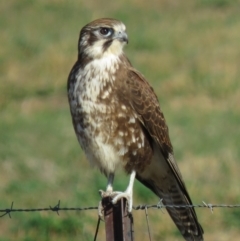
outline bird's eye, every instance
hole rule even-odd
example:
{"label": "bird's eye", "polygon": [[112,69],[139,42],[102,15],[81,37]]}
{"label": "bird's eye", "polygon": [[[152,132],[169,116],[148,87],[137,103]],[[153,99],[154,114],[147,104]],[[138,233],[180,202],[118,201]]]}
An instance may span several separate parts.
{"label": "bird's eye", "polygon": [[100,30],[100,34],[107,37],[108,35],[109,37],[112,33],[112,29],[110,28],[101,28]]}

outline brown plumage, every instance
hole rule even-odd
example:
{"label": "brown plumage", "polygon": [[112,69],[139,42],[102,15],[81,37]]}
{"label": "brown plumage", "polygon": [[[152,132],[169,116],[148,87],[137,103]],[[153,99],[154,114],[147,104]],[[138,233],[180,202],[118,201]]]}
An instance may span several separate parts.
{"label": "brown plumage", "polygon": [[[122,165],[126,172],[130,174],[130,182],[125,192],[114,197],[113,203],[122,197],[127,197],[129,205],[129,212],[132,208],[132,189],[135,176],[142,183],[153,191],[162,200],[165,205],[192,205],[191,201],[180,172],[173,155],[173,150],[164,116],[160,108],[158,100],[152,88],[146,80],[138,71],[134,69],[122,50],[124,45],[128,40],[124,24],[114,19],[98,19],[88,24],[81,30],[78,45],[78,59],[71,71],[68,80],[68,95],[74,128],[79,142],[86,154],[89,161],[97,166],[109,178],[106,192],[110,195],[114,193],[112,186],[115,169]],[[196,214],[193,208],[167,208],[168,212],[185,239],[191,241],[198,241],[203,240],[203,230],[198,222]]]}

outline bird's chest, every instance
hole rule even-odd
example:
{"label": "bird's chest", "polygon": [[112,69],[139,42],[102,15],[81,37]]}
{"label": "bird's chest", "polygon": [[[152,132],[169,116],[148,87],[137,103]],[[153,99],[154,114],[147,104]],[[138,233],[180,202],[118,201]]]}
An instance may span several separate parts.
{"label": "bird's chest", "polygon": [[71,86],[69,91],[71,112],[75,123],[75,128],[76,132],[82,135],[86,138],[90,139],[102,135],[110,135],[112,131],[113,127],[113,116],[115,116],[119,102],[118,98],[115,94],[115,74],[116,68],[112,68],[110,69],[105,66],[105,68],[97,66],[93,64],[90,66],[86,67],[82,70],[80,70],[77,76],[77,81]]}
{"label": "bird's chest", "polygon": [[116,166],[121,163],[125,163],[127,171],[131,171],[132,166],[142,165],[142,159],[146,159],[144,163],[149,159],[150,154],[150,145],[141,127],[137,117],[128,103],[122,101],[120,93],[124,94],[124,90],[119,90],[117,80],[114,69],[108,72],[100,71],[94,71],[90,72],[86,71],[79,72],[77,81],[69,88],[69,98],[75,131],[79,141],[88,158],[92,163],[96,164],[105,172],[110,172],[115,170]]}

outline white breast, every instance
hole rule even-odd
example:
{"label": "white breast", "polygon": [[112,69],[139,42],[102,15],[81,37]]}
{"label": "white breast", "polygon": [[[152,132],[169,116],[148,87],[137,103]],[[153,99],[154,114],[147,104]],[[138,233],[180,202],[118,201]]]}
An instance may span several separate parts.
{"label": "white breast", "polygon": [[[100,93],[106,85],[112,86],[112,85],[115,80],[114,74],[118,68],[119,59],[117,56],[113,55],[109,55],[108,57],[99,59],[96,59],[87,64],[83,70],[80,69],[80,70],[77,76],[77,83],[75,84],[74,93],[75,98],[78,98],[79,103],[83,103],[86,96],[89,99],[94,102],[99,95]],[[81,91],[81,93],[78,92]]]}
{"label": "white breast", "polygon": [[[115,128],[109,117],[112,111],[113,105],[106,105],[106,102],[100,102],[99,96],[100,94],[102,99],[105,99],[111,95],[115,79],[115,73],[118,68],[119,58],[114,55],[110,55],[106,58],[96,59],[87,64],[84,69],[79,70],[76,83],[70,87],[69,91],[72,91],[73,100],[71,101],[75,107],[70,109],[72,109],[72,113],[76,118],[77,126],[76,130],[79,141],[86,154],[89,161],[98,166],[106,172],[114,172],[117,165],[121,162],[120,157],[117,157],[114,147],[107,142],[111,136],[111,128]],[[84,117],[82,122],[77,119]]]}

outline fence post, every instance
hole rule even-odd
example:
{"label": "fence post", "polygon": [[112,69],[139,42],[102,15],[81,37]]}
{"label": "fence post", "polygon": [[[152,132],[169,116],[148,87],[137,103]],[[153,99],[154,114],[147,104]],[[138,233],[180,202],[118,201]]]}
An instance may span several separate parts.
{"label": "fence post", "polygon": [[112,200],[110,197],[106,197],[102,199],[102,205],[104,209],[105,230],[106,232],[106,241],[132,241],[134,240],[133,235],[133,219],[132,214],[129,214],[127,208],[127,203],[126,199],[123,198],[118,201],[117,204],[113,205],[111,201]]}

